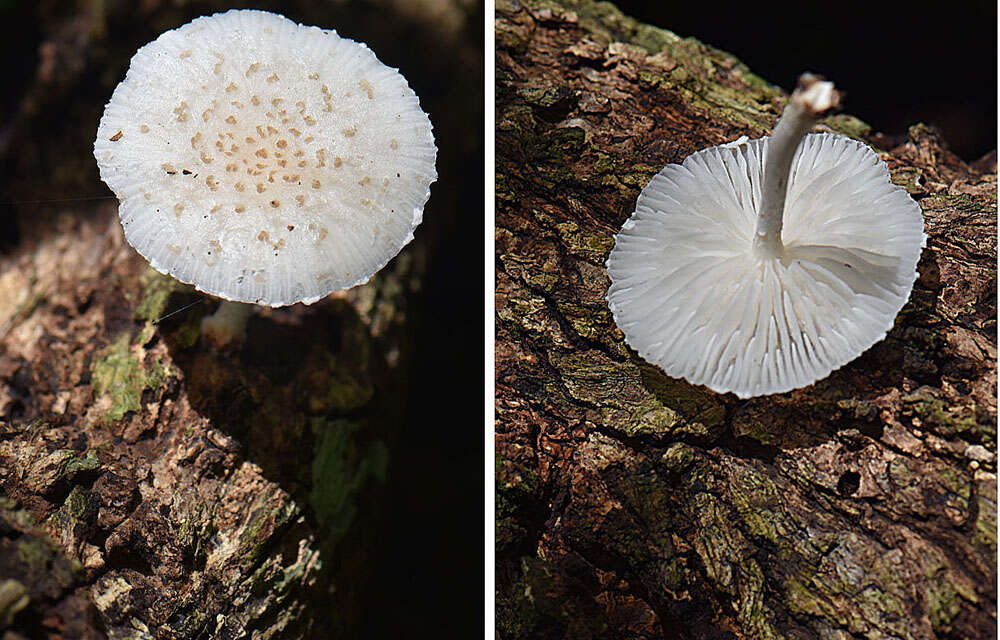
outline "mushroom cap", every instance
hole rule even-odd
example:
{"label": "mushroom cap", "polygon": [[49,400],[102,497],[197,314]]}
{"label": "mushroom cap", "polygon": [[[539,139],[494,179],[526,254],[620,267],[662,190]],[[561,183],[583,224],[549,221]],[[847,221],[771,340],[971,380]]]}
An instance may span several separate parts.
{"label": "mushroom cap", "polygon": [[606,265],[612,283],[608,293],[610,308],[630,347],[670,375],[744,398],[787,391],[809,385],[852,360],[885,336],[912,289],[924,240],[922,210],[902,189],[892,184],[885,164],[867,146],[842,136],[820,133],[806,136],[798,148],[790,170],[782,236],[785,252],[781,258],[759,258],[752,249],[769,138],[708,148],[662,170],[640,193],[635,211],[619,233]]}
{"label": "mushroom cap", "polygon": [[274,306],[314,302],[330,293],[364,283],[411,240],[434,180],[436,152],[431,124],[405,79],[397,71],[382,64],[365,45],[338,36],[334,31],[300,25],[277,14],[250,10],[236,10],[197,19],[165,34],[138,50],[123,81],[116,88],[100,122],[94,150],[101,176],[120,199],[119,214],[128,241],[155,269],[223,299]]}

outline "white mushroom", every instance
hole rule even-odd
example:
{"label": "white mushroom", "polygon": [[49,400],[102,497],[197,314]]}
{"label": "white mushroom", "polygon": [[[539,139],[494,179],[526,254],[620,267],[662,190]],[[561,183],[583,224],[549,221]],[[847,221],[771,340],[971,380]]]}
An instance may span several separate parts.
{"label": "white mushroom", "polygon": [[[431,124],[405,79],[395,70],[380,63],[366,45],[342,38],[333,31],[299,25],[281,16],[261,11],[237,10],[199,19],[166,33],[134,54],[125,80],[116,87],[98,128],[94,151],[102,178],[120,199],[119,215],[128,241],[159,271],[226,301],[274,306],[316,302],[330,293],[364,283],[411,240],[436,176],[436,153]],[[242,333],[250,306],[224,303],[217,317],[206,324],[223,342]]]}
{"label": "white mushroom", "polygon": [[852,360],[885,336],[911,292],[924,239],[921,209],[901,188],[892,185],[886,165],[867,146],[845,137],[824,133],[806,135],[821,113],[838,105],[839,97],[832,84],[804,74],[771,137],[710,147],[662,170],[640,193],[635,211],[619,233],[606,265],[612,283],[608,293],[609,306],[630,347],[670,375],[744,398],[787,391],[812,384]]}

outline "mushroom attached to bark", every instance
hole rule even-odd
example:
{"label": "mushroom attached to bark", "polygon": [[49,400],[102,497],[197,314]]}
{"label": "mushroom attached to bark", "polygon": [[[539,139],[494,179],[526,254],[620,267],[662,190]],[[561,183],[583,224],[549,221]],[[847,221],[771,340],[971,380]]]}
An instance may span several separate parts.
{"label": "mushroom attached to bark", "polygon": [[235,10],[196,20],[162,35],[135,53],[124,81],[117,86],[100,122],[94,150],[102,178],[120,199],[119,213],[127,241],[159,271],[224,300],[218,313],[203,325],[222,343],[242,334],[251,304],[277,307],[302,302],[309,305],[331,293],[366,282],[412,239],[434,180],[436,152],[431,124],[405,79],[397,71],[382,64],[365,45],[338,36],[334,31],[299,25],[284,17],[261,11]]}
{"label": "mushroom attached to bark", "polygon": [[839,95],[831,83],[807,74],[802,77],[771,137],[710,147],[665,168],[640,192],[635,211],[619,233],[607,262],[610,308],[630,347],[670,375],[744,398],[788,391],[812,384],[852,360],[885,336],[911,292],[924,239],[921,208],[900,188],[891,183],[887,167],[869,147],[845,137],[826,133],[807,134],[822,113],[839,105]]}

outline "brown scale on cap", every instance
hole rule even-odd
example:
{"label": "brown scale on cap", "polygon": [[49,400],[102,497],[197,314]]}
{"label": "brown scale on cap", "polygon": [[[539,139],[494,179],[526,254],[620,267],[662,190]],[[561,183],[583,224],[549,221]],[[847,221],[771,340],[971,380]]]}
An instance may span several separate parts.
{"label": "brown scale on cap", "polygon": [[[308,137],[299,145],[291,145],[289,141],[302,137],[301,127],[315,125],[315,119],[308,110],[304,100],[295,101],[297,112],[281,111],[288,116],[281,127],[266,122],[275,119],[273,112],[264,110],[262,106],[268,104],[277,109],[289,99],[280,95],[262,96],[254,93],[247,102],[231,101],[232,111],[222,118],[216,108],[204,109],[202,118],[206,126],[200,127],[190,139],[191,148],[197,152],[200,164],[212,165],[220,155],[226,159],[225,175],[210,174],[204,181],[209,190],[243,193],[246,189],[245,177],[269,176],[266,182],[254,181],[256,192],[262,194],[268,190],[268,183],[275,183],[278,176],[283,186],[296,190],[303,185],[303,175],[313,170],[326,168],[329,150],[314,137]],[[186,119],[189,108],[186,100],[173,110],[179,119]],[[255,61],[246,68],[244,75],[249,78],[265,66]],[[323,104],[332,104],[332,96],[326,84],[320,90]],[[226,93],[234,94],[241,91],[240,84],[230,81],[225,88]],[[308,200],[303,193],[295,193],[290,195],[301,208]],[[323,181],[318,178],[304,181],[313,189],[322,189]],[[352,137],[358,134],[359,124],[342,131],[345,136]],[[298,172],[284,172],[289,167],[288,154],[297,160],[293,163]],[[270,208],[279,208],[282,200],[275,198],[266,202]],[[336,169],[342,166],[343,160],[338,157],[332,163]],[[273,84],[280,78],[273,72],[267,79]],[[244,146],[223,142],[236,139],[243,140]],[[235,210],[242,213],[250,203],[239,204]],[[218,139],[210,147],[205,142],[213,137]],[[148,133],[149,129],[144,124],[141,132]],[[172,166],[164,169],[169,173],[175,171]],[[366,184],[371,178],[367,176],[361,184]],[[220,59],[219,74],[224,69]]]}

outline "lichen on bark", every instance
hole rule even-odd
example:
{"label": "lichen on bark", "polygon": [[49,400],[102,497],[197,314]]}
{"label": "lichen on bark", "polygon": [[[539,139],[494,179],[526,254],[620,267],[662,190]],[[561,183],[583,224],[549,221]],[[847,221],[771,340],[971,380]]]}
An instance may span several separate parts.
{"label": "lichen on bark", "polygon": [[667,377],[628,349],[607,308],[604,264],[615,234],[631,213],[639,191],[660,168],[707,146],[770,133],[786,97],[727,53],[625,17],[610,4],[586,0],[497,2],[496,315],[497,625],[502,638],[901,638],[990,637],[995,633],[996,581],[996,162],[966,164],[951,154],[933,129],[916,124],[904,140],[889,140],[847,113],[827,118],[819,126],[869,143],[889,166],[892,178],[920,203],[928,236],[913,294],[886,339],[823,381],[795,392],[742,401]]}

